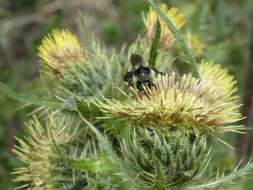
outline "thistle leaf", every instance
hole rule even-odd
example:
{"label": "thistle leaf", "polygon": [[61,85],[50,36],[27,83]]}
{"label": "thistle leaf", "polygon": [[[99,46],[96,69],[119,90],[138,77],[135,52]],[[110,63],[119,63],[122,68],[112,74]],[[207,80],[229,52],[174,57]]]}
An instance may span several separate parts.
{"label": "thistle leaf", "polygon": [[107,138],[105,138],[102,134],[97,128],[84,118],[81,112],[79,110],[78,112],[79,114],[84,123],[88,124],[87,125],[93,132],[96,136],[99,141],[100,141],[101,145],[103,145],[103,149],[104,149],[107,155],[107,159],[111,161],[110,162],[114,163],[114,170],[116,167],[119,172],[122,175],[125,180],[125,181],[129,181],[130,183],[134,183],[134,179],[132,177],[129,173],[128,169],[124,166],[122,162],[118,156],[114,151],[110,143]]}
{"label": "thistle leaf", "polygon": [[58,100],[51,98],[39,97],[35,96],[31,96],[25,95],[18,93],[11,89],[7,86],[4,83],[0,82],[0,90],[8,96],[18,101],[31,105],[31,104],[35,105],[42,106],[49,108],[56,109],[61,107],[62,105],[62,103]]}
{"label": "thistle leaf", "polygon": [[227,175],[221,175],[215,178],[204,184],[194,185],[196,186],[191,186],[186,189],[190,190],[205,189],[215,189],[218,187],[228,186],[241,179],[245,179],[249,174],[252,174],[253,170],[253,163],[251,162],[250,161],[247,165],[240,169],[238,169],[239,165],[229,174]]}
{"label": "thistle leaf", "polygon": [[149,65],[151,68],[155,68],[156,60],[158,52],[157,51],[159,44],[161,33],[161,26],[159,20],[157,20],[156,28],[156,32],[153,40],[151,50],[150,49]]}
{"label": "thistle leaf", "polygon": [[181,35],[177,28],[176,28],[172,22],[159,8],[153,0],[148,0],[149,3],[154,9],[160,17],[165,23],[167,27],[171,30],[171,32],[176,40],[179,46],[183,51],[186,56],[187,60],[186,63],[188,63],[192,71],[192,73],[195,78],[200,78],[200,76],[197,68],[197,64],[192,52],[192,51],[188,46],[184,39]]}

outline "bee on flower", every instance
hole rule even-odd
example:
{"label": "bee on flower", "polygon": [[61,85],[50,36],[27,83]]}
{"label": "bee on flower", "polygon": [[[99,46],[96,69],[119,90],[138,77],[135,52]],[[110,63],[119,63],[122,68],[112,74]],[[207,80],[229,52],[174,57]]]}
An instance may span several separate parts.
{"label": "bee on flower", "polygon": [[215,64],[203,62],[199,66],[201,80],[195,78],[190,74],[185,75],[181,78],[177,78],[175,74],[167,75],[159,75],[154,81],[155,88],[144,87],[145,96],[139,93],[135,89],[131,89],[135,98],[131,98],[124,102],[115,100],[105,99],[105,102],[99,101],[98,103],[102,111],[106,113],[108,117],[118,118],[130,120],[136,125],[144,127],[159,128],[172,128],[176,126],[182,126],[192,130],[199,134],[205,134],[209,136],[214,136],[219,133],[230,131],[236,131],[240,129],[240,126],[234,126],[234,123],[242,119],[239,108],[238,102],[238,98],[235,94],[236,90],[234,78],[228,74],[226,70]]}

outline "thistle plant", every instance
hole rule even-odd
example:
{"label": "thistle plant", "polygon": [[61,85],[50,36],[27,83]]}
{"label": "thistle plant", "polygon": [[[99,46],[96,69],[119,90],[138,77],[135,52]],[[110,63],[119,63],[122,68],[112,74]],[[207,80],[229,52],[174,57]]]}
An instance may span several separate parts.
{"label": "thistle plant", "polygon": [[[163,4],[159,6],[150,0],[150,8],[148,13],[143,13],[144,31],[135,42],[109,55],[89,33],[84,25],[86,42],[83,47],[75,35],[68,31],[59,29],[46,36],[38,48],[38,56],[40,60],[40,71],[42,82],[46,83],[45,96],[33,97],[17,94],[1,83],[1,89],[13,97],[28,104],[38,105],[33,117],[26,127],[28,134],[24,139],[18,139],[18,144],[14,148],[14,152],[20,160],[24,162],[24,167],[20,168],[13,172],[16,177],[17,189],[49,190],[60,189],[160,189],[213,189],[226,186],[250,173],[253,167],[250,163],[242,169],[237,168],[232,172],[225,175],[217,173],[214,177],[209,171],[209,164],[212,154],[212,144],[214,140],[220,140],[220,146],[229,145],[223,139],[224,134],[228,132],[242,133],[241,126],[237,123],[244,118],[240,113],[240,107],[235,78],[226,70],[216,63],[208,60],[196,61],[195,56],[202,54],[203,46],[196,35],[190,34],[186,31],[182,36],[180,31],[186,22],[178,8],[170,8]],[[186,65],[191,68],[182,74],[171,64],[177,61],[177,56]]]}

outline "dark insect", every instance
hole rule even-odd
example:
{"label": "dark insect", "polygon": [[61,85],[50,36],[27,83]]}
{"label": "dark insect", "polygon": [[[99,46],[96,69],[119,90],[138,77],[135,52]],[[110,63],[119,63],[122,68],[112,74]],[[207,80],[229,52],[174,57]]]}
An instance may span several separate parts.
{"label": "dark insect", "polygon": [[125,73],[124,76],[124,81],[128,83],[129,86],[136,87],[139,91],[143,91],[144,90],[143,88],[144,86],[150,88],[155,87],[155,85],[153,82],[154,77],[155,77],[160,74],[164,75],[163,73],[156,70],[157,69],[152,69],[146,66],[144,66],[145,64],[142,57],[140,55],[136,54],[132,54],[130,59],[131,65],[132,66],[131,70]]}

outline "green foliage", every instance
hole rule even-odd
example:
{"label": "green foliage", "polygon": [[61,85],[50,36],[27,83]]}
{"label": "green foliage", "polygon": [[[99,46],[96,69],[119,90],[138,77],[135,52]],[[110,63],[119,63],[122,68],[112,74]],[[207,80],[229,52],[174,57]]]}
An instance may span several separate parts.
{"label": "green foliage", "polygon": [[202,19],[203,21],[203,16],[205,5],[205,1],[201,0],[198,0],[196,7],[192,15],[191,16],[190,24],[190,28],[192,32],[197,32],[200,30],[201,24]]}
{"label": "green foliage", "polygon": [[190,189],[205,189],[210,188],[208,189],[216,188],[227,187],[229,186],[239,179],[243,179],[244,178],[248,175],[251,175],[252,173],[253,165],[252,163],[248,163],[247,165],[240,169],[237,168],[241,165],[239,164],[230,174],[224,175],[224,174],[219,176],[217,173],[217,176],[215,178],[208,182],[204,184],[197,185],[190,187],[187,188]]}
{"label": "green foliage", "polygon": [[28,96],[20,94],[14,91],[4,84],[0,82],[0,90],[4,93],[12,98],[17,100],[23,103],[27,104],[31,104],[39,106],[41,106],[54,109],[60,107],[60,102],[56,100],[54,100],[47,98],[40,97]]}
{"label": "green foliage", "polygon": [[106,22],[102,23],[102,29],[103,37],[106,43],[110,45],[110,44],[114,44],[115,45],[118,40],[118,34],[119,36],[116,26],[113,21],[104,21]]}

